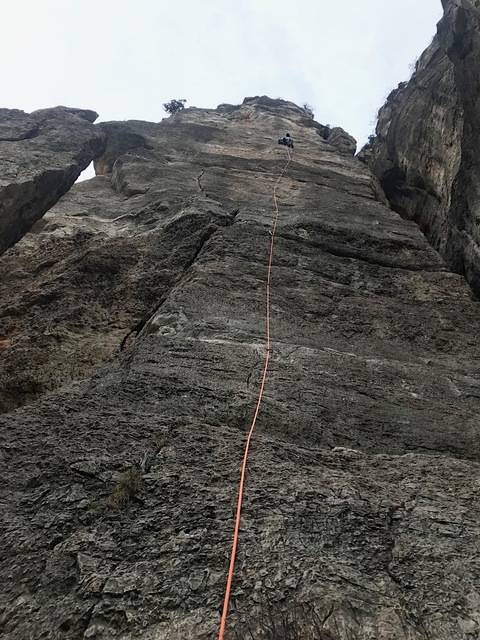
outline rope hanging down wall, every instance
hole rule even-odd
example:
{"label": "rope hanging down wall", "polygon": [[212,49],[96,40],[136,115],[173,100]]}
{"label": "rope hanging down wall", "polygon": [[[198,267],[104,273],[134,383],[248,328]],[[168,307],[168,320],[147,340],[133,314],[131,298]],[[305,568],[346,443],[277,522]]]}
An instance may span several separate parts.
{"label": "rope hanging down wall", "polygon": [[252,421],[246,442],[241,470],[234,531],[225,595],[218,640],[223,640],[225,631],[236,556],[238,541],[246,470],[250,445],[262,401],[267,375],[271,349],[270,344],[270,288],[275,237],[279,215],[278,201],[276,193],[277,188],[291,161],[292,157],[289,148],[287,148],[288,159],[273,186],[273,199],[275,210],[274,220],[272,224],[266,284],[266,350],[262,377],[257,401]]}

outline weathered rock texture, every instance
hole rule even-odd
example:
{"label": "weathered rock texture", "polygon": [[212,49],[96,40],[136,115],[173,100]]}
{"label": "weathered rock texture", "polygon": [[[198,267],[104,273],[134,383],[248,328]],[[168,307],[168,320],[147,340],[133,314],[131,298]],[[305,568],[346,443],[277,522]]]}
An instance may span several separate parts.
{"label": "weathered rock texture", "polygon": [[[9,411],[67,383],[92,373],[99,364],[109,359],[131,340],[142,326],[144,315],[148,317],[195,258],[204,243],[218,226],[231,224],[238,208],[233,198],[230,211],[220,211],[210,202],[198,204],[196,200],[203,195],[204,150],[203,143],[222,134],[206,124],[207,114],[199,110],[200,127],[196,122],[176,127],[173,133],[169,121],[160,125],[138,122],[100,124],[95,131],[96,140],[108,136],[104,153],[94,161],[98,178],[87,183],[79,183],[35,226],[30,234],[4,257],[0,273],[0,412]],[[241,110],[232,105],[223,105],[219,110],[226,122],[257,120],[259,110],[274,117],[280,105],[285,115],[292,114],[299,130],[304,126],[313,127],[312,136],[323,129],[294,104],[265,97],[247,98]],[[223,136],[219,163],[226,172],[240,161],[235,158],[223,158],[228,146],[228,137]],[[333,142],[344,153],[348,134],[334,137]],[[384,197],[377,185],[371,182],[377,198]],[[184,157],[192,161],[185,167]]]}
{"label": "weathered rock texture", "polygon": [[342,128],[338,127],[334,127],[331,131],[327,139],[329,143],[335,147],[340,151],[348,155],[355,155],[356,149],[356,140]]}
{"label": "weathered rock texture", "polygon": [[393,208],[406,218],[415,220],[432,244],[441,252],[450,268],[466,277],[476,293],[480,295],[480,272],[478,207],[480,151],[480,117],[478,112],[480,35],[480,3],[476,0],[443,0],[445,14],[438,26],[438,32],[430,46],[419,59],[416,70],[409,82],[400,84],[398,89],[392,92],[380,112],[373,149],[362,155],[379,179]]}
{"label": "weathered rock texture", "polygon": [[[1,262],[9,267],[11,308],[1,311],[12,327],[4,347],[7,360],[24,350],[26,361],[44,359],[44,370],[68,380],[62,357],[86,372],[123,344],[124,350],[94,375],[0,418],[3,520],[1,581],[4,636],[10,640],[33,638],[176,640],[216,638],[223,595],[243,445],[255,404],[264,355],[264,290],[273,211],[272,187],[286,161],[286,150],[275,143],[286,129],[295,138],[295,156],[278,188],[280,211],[272,284],[272,365],[251,454],[227,638],[262,637],[257,630],[296,604],[306,612],[301,637],[340,640],[468,640],[480,633],[478,463],[480,455],[480,309],[464,279],[449,270],[415,225],[388,209],[376,179],[365,166],[324,141],[299,107],[262,98],[213,110],[188,109],[159,124],[135,122],[98,125],[109,136],[105,152],[96,162],[99,177],[73,188]],[[27,332],[41,344],[26,344]],[[324,632],[314,636],[309,622]]]}
{"label": "weathered rock texture", "polygon": [[463,111],[455,85],[452,64],[435,35],[431,45],[418,60],[415,71],[409,83],[404,82],[388,96],[386,103],[379,111],[376,132],[373,148],[368,156],[368,163],[373,172],[378,176],[393,209],[405,218],[416,222],[435,248],[444,253],[447,239],[447,216],[450,206],[453,181],[458,171],[461,153],[460,145],[463,128]]}
{"label": "weathered rock texture", "polygon": [[142,324],[145,314],[151,314],[195,258],[205,241],[218,226],[230,224],[235,214],[216,210],[175,195],[175,191],[184,191],[184,195],[200,193],[196,176],[192,175],[190,189],[174,176],[164,182],[169,200],[165,199],[165,188],[126,199],[123,191],[134,192],[135,172],[144,170],[133,156],[128,185],[118,186],[116,179],[121,170],[120,160],[113,175],[80,183],[38,223],[34,230],[3,257],[0,278],[0,411],[8,411],[75,379],[84,377],[130,342]]}
{"label": "weathered rock texture", "polygon": [[0,109],[0,254],[17,242],[47,210],[51,208],[72,186],[80,174],[96,156],[103,152],[105,135],[92,124],[98,116],[93,111],[58,107],[51,109],[44,109],[28,114],[18,110]]}
{"label": "weathered rock texture", "polygon": [[458,272],[464,274],[476,292],[480,295],[480,231],[479,222],[480,152],[480,115],[478,107],[478,98],[480,90],[480,2],[476,0],[468,0],[454,1],[443,2],[445,17],[439,25],[439,37],[453,65],[455,84],[464,114],[463,134],[461,144],[461,163],[453,186],[452,203],[449,211],[448,235],[445,254],[450,265]]}
{"label": "weathered rock texture", "polygon": [[458,171],[461,154],[460,146],[463,127],[463,109],[455,87],[453,66],[436,36],[430,46],[418,60],[415,71],[409,83],[402,83],[389,95],[385,104],[379,111],[375,140],[367,162],[379,179],[393,208],[407,219],[412,219],[418,224],[434,247],[443,253],[447,239],[447,216],[451,201],[452,183]]}

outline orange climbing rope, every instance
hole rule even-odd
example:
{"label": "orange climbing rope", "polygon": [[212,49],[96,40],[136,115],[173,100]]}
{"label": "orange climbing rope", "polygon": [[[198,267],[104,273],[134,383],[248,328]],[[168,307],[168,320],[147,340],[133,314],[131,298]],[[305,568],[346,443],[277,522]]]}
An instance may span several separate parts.
{"label": "orange climbing rope", "polygon": [[218,640],[223,640],[225,631],[228,609],[239,535],[245,478],[248,455],[251,441],[262,401],[270,357],[270,289],[273,255],[275,236],[279,214],[278,203],[276,193],[277,188],[292,159],[290,151],[287,147],[288,159],[276,181],[273,187],[273,198],[275,209],[275,213],[271,231],[271,235],[266,285],[266,351],[262,376],[258,398],[251,425],[246,442],[245,447],[239,486],[234,533],[227,580],[225,595]]}

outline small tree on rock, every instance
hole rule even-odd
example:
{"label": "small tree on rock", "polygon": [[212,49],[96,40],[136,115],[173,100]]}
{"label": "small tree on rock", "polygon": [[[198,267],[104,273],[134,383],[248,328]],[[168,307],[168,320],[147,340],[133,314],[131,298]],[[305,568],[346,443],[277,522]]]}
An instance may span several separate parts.
{"label": "small tree on rock", "polygon": [[172,100],[163,104],[163,107],[165,111],[171,114],[183,109],[186,102],[186,100],[185,99],[175,100],[177,99],[172,99]]}

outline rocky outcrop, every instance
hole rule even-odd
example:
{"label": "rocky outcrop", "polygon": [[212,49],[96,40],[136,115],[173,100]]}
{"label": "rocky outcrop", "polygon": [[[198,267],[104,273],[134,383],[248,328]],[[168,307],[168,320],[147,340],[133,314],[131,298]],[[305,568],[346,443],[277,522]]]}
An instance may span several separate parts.
{"label": "rocky outcrop", "polygon": [[452,185],[460,164],[463,123],[463,108],[455,86],[453,67],[437,35],[429,47],[418,60],[414,74],[408,83],[402,83],[389,95],[385,104],[379,111],[375,137],[372,148],[368,147],[359,154],[367,163],[379,179],[393,209],[405,218],[416,222],[433,246],[444,255],[447,241],[448,213],[451,202]]}
{"label": "rocky outcrop", "polygon": [[[331,127],[327,125],[320,124],[314,120],[312,110],[306,105],[300,107],[294,103],[285,101],[281,99],[272,99],[267,96],[257,96],[244,99],[242,118],[246,118],[247,109],[249,105],[255,106],[256,111],[260,109],[265,112],[275,113],[275,110],[280,106],[285,113],[291,114],[299,125],[315,128],[318,134],[344,155],[355,155],[357,143],[354,137],[340,127]],[[236,106],[224,104],[219,106],[219,109],[236,111]]]}
{"label": "rocky outcrop", "polygon": [[364,158],[378,177],[393,208],[406,218],[416,221],[433,246],[441,252],[450,268],[466,277],[476,294],[480,296],[480,271],[478,217],[478,173],[480,141],[478,135],[480,125],[477,105],[480,39],[480,4],[475,0],[443,0],[444,16],[438,26],[438,32],[431,45],[420,58],[415,72],[408,83],[402,83],[389,97],[380,112],[373,149],[368,149]]}
{"label": "rocky outcrop", "polygon": [[[232,131],[238,122],[255,122],[260,118],[277,119],[279,112],[294,122],[297,131],[302,131],[306,118],[304,110],[291,103],[263,97],[246,99],[242,107],[221,107],[218,112],[191,108],[191,123],[181,113],[160,124],[137,122],[100,124],[98,136],[105,135],[104,151],[94,162],[98,177],[87,183],[79,183],[33,228],[31,233],[5,255],[0,276],[0,412],[9,411],[74,380],[90,375],[102,363],[109,360],[135,336],[144,321],[175,284],[217,226],[231,224],[238,206],[233,199],[229,209],[221,210],[205,197],[204,170],[213,162],[227,171],[242,162],[235,154],[228,156],[229,132],[221,133],[228,123]],[[370,177],[373,197],[382,198],[377,182]],[[301,133],[297,144],[303,145]]]}
{"label": "rocky outcrop", "polygon": [[92,125],[98,115],[92,111],[59,107],[51,109],[44,109],[28,114],[18,110],[0,109],[0,254],[13,245],[69,190],[80,174],[94,158],[103,152],[105,136],[101,130]]}
{"label": "rocky outcrop", "polygon": [[463,0],[459,1],[443,1],[445,15],[439,26],[439,38],[453,65],[455,84],[464,115],[463,135],[461,141],[461,161],[452,191],[452,201],[448,216],[448,233],[445,251],[446,258],[454,270],[465,275],[478,295],[480,294],[480,229],[478,212],[480,205],[479,192],[480,182],[480,115],[478,111],[478,96],[480,89],[479,71],[480,39],[480,3],[476,0]]}
{"label": "rocky outcrop", "polygon": [[192,178],[192,201],[175,202],[156,190],[130,200],[114,188],[115,180],[103,176],[78,184],[35,226],[33,231],[3,256],[0,272],[0,411],[9,411],[67,383],[90,374],[132,340],[142,323],[144,316],[152,312],[188,267],[209,235],[220,225],[230,225],[233,214],[195,203],[196,177]]}
{"label": "rocky outcrop", "polygon": [[334,127],[329,134],[327,139],[330,144],[338,149],[342,153],[353,156],[356,152],[356,148],[357,144],[355,139],[343,129],[340,127]]}
{"label": "rocky outcrop", "polygon": [[[303,638],[317,634],[329,639],[468,640],[480,632],[477,577],[479,512],[473,479],[479,472],[480,309],[463,278],[450,272],[416,226],[385,207],[378,182],[364,165],[324,141],[299,108],[252,99],[245,105],[215,110],[186,109],[159,124],[135,122],[100,125],[109,137],[104,155],[96,160],[102,175],[75,187],[1,261],[11,272],[11,305],[18,313],[2,312],[14,325],[4,352],[9,360],[24,332],[39,340],[44,333],[42,317],[50,317],[60,338],[44,345],[44,368],[55,359],[55,370],[76,340],[79,354],[123,343],[121,354],[107,362],[100,353],[94,375],[0,418],[4,567],[0,575],[3,632],[9,640],[37,637],[203,640],[216,637],[231,543],[240,461],[258,390],[264,354],[264,291],[272,217],[272,188],[287,160],[276,139],[287,130],[295,139],[295,155],[278,187],[279,215],[272,282],[272,364],[251,453],[227,637],[276,637],[269,626],[270,619],[299,620],[291,611],[300,606]],[[56,264],[38,269],[51,255],[53,241],[58,248]],[[41,313],[28,303],[46,293]],[[69,310],[80,326],[73,330]]]}

